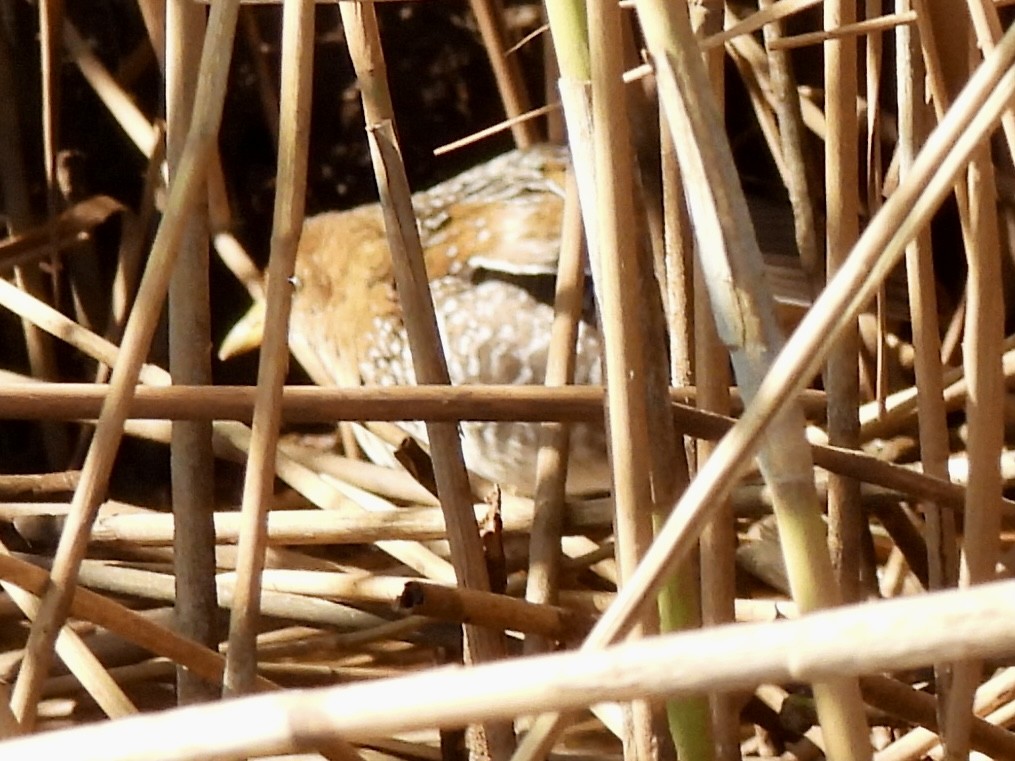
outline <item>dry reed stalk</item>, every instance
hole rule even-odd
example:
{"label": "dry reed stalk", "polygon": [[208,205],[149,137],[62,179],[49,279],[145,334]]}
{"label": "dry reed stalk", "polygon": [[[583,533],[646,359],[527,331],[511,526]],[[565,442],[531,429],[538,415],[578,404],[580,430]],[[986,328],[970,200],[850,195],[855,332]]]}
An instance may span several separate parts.
{"label": "dry reed stalk", "polygon": [[267,309],[272,318],[266,321],[258,371],[257,391],[241,508],[242,526],[238,548],[237,577],[230,618],[227,666],[222,690],[226,696],[251,691],[257,674],[256,634],[260,612],[260,576],[263,569],[266,538],[267,506],[274,489],[275,453],[281,421],[280,402],[288,366],[288,332],[292,293],[291,279],[303,223],[309,134],[314,32],[314,3],[310,0],[289,0],[284,2],[278,171],[267,287]]}
{"label": "dry reed stalk", "polygon": [[531,107],[518,59],[506,52],[507,43],[501,3],[496,0],[470,0],[470,6],[478,26],[488,55],[502,103],[508,119],[513,119],[510,128],[517,147],[529,147],[539,140],[539,136],[533,121],[517,119],[530,111]]}
{"label": "dry reed stalk", "polygon": [[[525,597],[529,602],[551,604],[556,602],[559,582],[566,474],[570,441],[570,428],[564,423],[546,423],[541,430],[536,465],[537,478],[534,499],[534,520],[530,537],[528,574]],[[545,378],[546,387],[561,387],[573,382],[577,328],[582,311],[585,273],[582,253],[584,249],[578,195],[574,174],[570,171],[567,182],[560,254],[554,300],[554,312]],[[534,635],[526,638],[525,652],[529,654],[550,651],[552,642]]]}
{"label": "dry reed stalk", "polygon": [[[214,502],[214,455],[212,449],[212,426],[210,421],[175,421],[173,426],[170,455],[173,513],[177,526],[174,544],[174,563],[176,583],[176,625],[182,634],[209,647],[217,646],[216,622],[214,528],[207,506]],[[202,204],[188,215],[168,292],[169,366],[174,383],[211,385],[211,322],[207,212]],[[197,85],[199,60],[193,53],[193,41],[204,37],[205,17],[198,7],[167,6],[165,66],[167,116],[166,157],[170,183],[175,179],[193,112],[193,103]],[[180,704],[213,698],[219,692],[181,667],[177,673],[177,699]]]}
{"label": "dry reed stalk", "polygon": [[[935,293],[930,231],[924,230],[907,246],[906,261],[912,318],[916,381],[915,385],[922,465],[924,472],[947,479],[949,447],[945,405],[945,378],[941,362],[940,328]],[[897,76],[899,95],[899,131],[900,179],[910,171],[914,158],[925,138],[927,109],[924,103],[924,68],[916,37],[911,28],[903,26],[897,36]],[[956,564],[956,525],[954,512],[930,500],[922,505],[925,521],[924,533],[927,552],[927,577],[929,590],[949,586]],[[900,13],[908,10],[909,3],[902,0],[896,4]],[[937,673],[943,675],[943,668],[938,666]]]}
{"label": "dry reed stalk", "polygon": [[[441,421],[478,420],[516,420],[532,422],[582,422],[601,413],[605,390],[594,386],[529,387],[492,384],[446,388],[438,386],[355,388],[289,386],[283,387],[283,417],[289,422],[313,422],[321,419],[395,421],[424,417]],[[135,419],[248,421],[252,418],[255,393],[251,386],[168,386],[169,376],[159,368],[147,365],[144,370],[146,386],[138,388],[128,416]],[[104,383],[41,383],[25,376],[0,375],[0,419],[79,420],[96,418],[109,392]],[[44,311],[14,288],[9,291],[0,284],[0,304],[9,305],[100,361],[116,357],[116,347],[54,311]],[[673,413],[679,423],[691,426],[691,435],[711,437],[709,430],[717,430],[714,418],[699,413],[687,405],[698,396],[693,386],[669,389]],[[805,407],[820,415],[823,395],[803,393],[800,398]],[[11,399],[11,394],[20,394],[20,400]]]}
{"label": "dry reed stalk", "polygon": [[[859,137],[856,109],[858,90],[856,78],[857,46],[854,38],[841,38],[824,42],[825,113],[827,128],[825,143],[826,227],[826,277],[833,278],[856,241],[859,233],[859,181],[856,154]],[[828,542],[841,598],[847,602],[862,599],[861,576],[862,543],[865,525],[857,481],[836,477],[830,478],[828,486]],[[829,352],[823,375],[824,385],[829,397],[827,430],[830,445],[854,449],[859,446],[859,424],[857,409],[859,403],[858,328],[854,320],[841,334]],[[831,29],[857,20],[854,0],[830,0],[824,3],[824,26]]]}
{"label": "dry reed stalk", "polygon": [[[736,690],[766,682],[813,681],[835,674],[852,675],[920,666],[943,658],[1008,656],[1015,647],[1008,622],[1015,613],[1015,582],[996,582],[967,590],[943,592],[864,606],[848,606],[778,623],[732,625],[612,646],[607,653],[576,652],[482,665],[470,669],[444,668],[414,675],[350,685],[259,696],[50,733],[14,740],[4,746],[13,758],[55,758],[71,753],[80,761],[142,758],[154,746],[162,759],[184,761],[218,755],[262,755],[295,752],[324,737],[342,735],[355,743],[417,729],[504,718],[532,711],[575,709],[592,703],[695,693],[707,689]],[[196,748],[180,738],[202,738]]]}
{"label": "dry reed stalk", "polygon": [[[983,55],[988,54],[997,44],[1002,37],[1003,31],[996,4],[985,0],[967,0],[967,7],[971,23],[975,34],[977,46]],[[1015,157],[1015,110],[1009,109],[1002,114],[1001,119],[1002,130],[1010,157]]]}
{"label": "dry reed stalk", "polygon": [[[983,146],[972,154],[966,177],[957,179],[955,190],[969,270],[966,286],[967,302],[963,362],[969,387],[966,412],[970,433],[967,446],[970,456],[971,486],[965,511],[963,547],[958,576],[959,585],[975,584],[991,576],[997,558],[1000,514],[996,503],[1001,493],[999,457],[1003,439],[1003,416],[1000,404],[1003,391],[1001,364],[1003,315],[995,180],[988,146]],[[922,2],[914,3],[934,105],[940,119],[962,87],[968,74],[970,53],[967,38],[972,38],[970,17],[964,15],[942,14],[937,6]],[[957,758],[968,755],[972,699],[980,677],[981,665],[972,661],[955,663],[938,669],[941,683],[942,728],[947,756]],[[1002,112],[1002,126],[1007,119]]]}
{"label": "dry reed stalk", "polygon": [[[679,612],[680,626],[670,625],[670,631],[698,626],[710,626],[735,621],[735,554],[737,542],[732,500],[728,499],[716,509],[710,522],[702,531],[698,556],[687,562],[668,587],[668,593],[661,595],[661,604]],[[685,350],[694,355],[693,376],[698,408],[723,415],[731,414],[729,355],[718,334],[700,260],[694,256],[692,263],[694,345]],[[732,761],[739,757],[739,710],[735,696],[712,692],[708,696],[709,717],[702,717],[700,699],[669,704],[669,714],[680,756],[687,755],[689,759]],[[700,9],[701,19],[692,10],[691,21],[696,37],[700,39],[721,31],[724,26],[725,3],[710,3]],[[711,87],[718,105],[725,101],[724,50],[718,46],[702,53]],[[695,470],[710,456],[714,448],[713,442],[704,440],[697,443]],[[762,124],[757,90],[748,85],[751,100]],[[696,578],[700,578],[700,594],[688,587]],[[712,252],[701,249],[698,256],[711,256]],[[668,141],[673,142],[675,133],[669,128]],[[670,124],[664,119],[663,128]]]}
{"label": "dry reed stalk", "polygon": [[889,31],[916,22],[916,12],[909,10],[889,14],[879,15],[869,15],[862,21],[839,24],[835,27],[816,32],[798,34],[782,38],[769,44],[769,49],[783,51],[822,43],[847,37],[875,35],[880,32]]}
{"label": "dry reed stalk", "polygon": [[[601,408],[602,390],[591,388],[548,389],[495,386],[480,388],[430,389],[425,387],[390,389],[333,389],[289,386],[283,397],[284,416],[291,421],[379,418],[397,420],[423,414],[432,419],[456,420],[461,419],[585,420]],[[889,489],[962,509],[966,491],[959,483],[950,483],[883,460],[859,451],[843,450],[816,444],[811,447],[816,465]],[[189,415],[244,420],[250,417],[254,392],[247,387],[154,388],[138,387],[131,409],[131,418],[185,418]],[[17,417],[30,415],[41,420],[52,414],[59,419],[89,419],[108,392],[91,384],[63,384],[53,388],[19,383],[10,388],[15,396],[0,394],[0,415],[15,416],[13,411],[4,412],[3,399],[18,399]],[[309,484],[320,480],[307,466],[318,467],[323,455],[310,455],[285,445],[278,455],[280,476],[299,488],[300,483],[321,507],[333,500]],[[718,439],[735,424],[735,420],[677,404],[673,409],[676,424],[688,435],[704,439]],[[236,460],[248,445],[249,437],[244,426],[222,421],[216,424],[217,456]],[[160,440],[168,440],[157,432],[165,427],[133,424],[134,435]],[[462,406],[454,413],[446,407],[448,395]],[[1015,510],[1015,501],[1004,499],[1004,510]],[[479,409],[472,413],[469,401],[479,402]],[[676,389],[673,398],[680,398],[684,392]],[[153,372],[155,382],[167,382]]]}
{"label": "dry reed stalk", "polygon": [[[621,588],[641,559],[653,536],[652,518],[657,500],[667,499],[671,492],[663,491],[650,446],[650,370],[648,364],[645,327],[635,295],[651,303],[646,288],[655,286],[646,271],[635,235],[634,183],[632,175],[633,155],[629,125],[630,108],[623,87],[621,54],[623,49],[620,8],[612,3],[595,3],[588,7],[588,46],[597,53],[591,57],[590,80],[591,84],[595,190],[595,206],[582,205],[586,228],[596,228],[596,245],[590,246],[604,345],[607,423],[615,514],[615,545]],[[652,759],[660,749],[650,704],[642,700],[630,704],[630,724],[623,738],[625,759]],[[659,632],[658,612],[645,610],[630,631],[636,636],[650,636]],[[665,442],[656,440],[652,445],[664,447],[661,456],[671,461],[676,452],[665,450]]]}
{"label": "dry reed stalk", "polygon": [[[394,118],[374,7],[341,5],[341,10],[350,55],[361,89],[369,146],[380,197],[392,266],[406,325],[415,376],[420,382],[449,386],[450,382],[441,344],[407,180],[394,127]],[[448,537],[457,580],[462,586],[480,591],[490,591],[490,581],[478,528],[471,509],[470,488],[456,425],[428,421],[426,427],[433,460],[435,478],[448,529]],[[503,761],[509,757],[516,741],[512,725],[491,723],[471,729],[470,750],[476,758]],[[503,657],[505,645],[501,633],[466,625],[464,629],[464,656],[467,663],[481,663]]]}
{"label": "dry reed stalk", "polygon": [[[406,507],[387,513],[365,513],[354,507],[344,510],[279,510],[268,513],[267,538],[270,544],[285,545],[368,544],[386,541],[429,541],[445,538],[446,530],[441,512],[434,507]],[[173,538],[173,522],[168,514],[136,513],[100,515],[94,526],[91,539],[97,543],[124,542],[142,546],[170,545]],[[563,531],[578,534],[608,528],[610,523],[610,504],[594,504],[571,506],[563,521]],[[240,518],[236,512],[218,512],[213,515],[218,543],[235,543],[239,538]],[[516,533],[529,532],[533,524],[533,511],[508,509],[504,514],[505,531]],[[474,507],[478,520],[488,508],[481,504]]]}

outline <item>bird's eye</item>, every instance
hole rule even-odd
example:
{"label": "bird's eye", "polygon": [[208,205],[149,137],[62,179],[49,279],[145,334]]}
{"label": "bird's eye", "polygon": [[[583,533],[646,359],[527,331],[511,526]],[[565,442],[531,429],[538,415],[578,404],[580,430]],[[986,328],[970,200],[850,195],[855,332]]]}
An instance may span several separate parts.
{"label": "bird's eye", "polygon": [[295,291],[299,291],[302,287],[302,281],[298,276],[294,275],[290,277],[289,276],[288,281]]}

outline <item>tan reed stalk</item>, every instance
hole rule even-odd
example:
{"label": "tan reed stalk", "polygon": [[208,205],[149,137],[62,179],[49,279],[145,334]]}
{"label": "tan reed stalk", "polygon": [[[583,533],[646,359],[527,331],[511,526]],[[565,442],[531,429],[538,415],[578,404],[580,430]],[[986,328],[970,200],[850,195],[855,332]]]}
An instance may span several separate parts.
{"label": "tan reed stalk", "polygon": [[[669,604],[677,615],[668,623],[669,631],[704,625],[709,626],[733,621],[735,617],[735,555],[737,541],[732,501],[728,499],[717,507],[712,519],[702,532],[697,558],[692,559],[669,585],[660,600],[663,607],[697,576],[700,580],[700,595],[684,594],[686,601],[675,600]],[[740,758],[739,735],[739,712],[735,696],[710,692],[707,705],[699,698],[666,704],[679,757],[733,761]],[[730,394],[729,354],[719,338],[699,258],[714,255],[702,247],[692,261],[694,345],[694,379],[698,408],[725,415],[731,411]],[[722,31],[725,24],[725,4],[713,2],[691,12],[691,25],[697,39]],[[702,53],[709,84],[719,105],[725,101],[724,50],[717,47]],[[697,444],[695,470],[711,455],[714,445],[711,441],[701,441]],[[663,124],[671,144],[676,138],[667,118]],[[699,192],[693,188],[683,189],[684,194]],[[682,139],[693,139],[693,135],[685,134]]]}
{"label": "tan reed stalk", "polygon": [[[919,427],[921,461],[924,472],[943,479],[948,479],[949,437],[944,399],[945,380],[941,360],[941,343],[930,233],[929,229],[920,232],[906,249],[906,259],[914,350],[915,396]],[[929,110],[926,106],[924,89],[925,69],[913,27],[902,26],[897,33],[897,82],[898,89],[900,180],[910,171],[914,158],[926,135]],[[924,517],[924,537],[927,550],[928,586],[930,590],[945,588],[954,581],[954,570],[957,566],[956,517],[953,510],[931,500],[920,504]],[[947,664],[937,664],[935,670],[943,685],[947,677]],[[900,14],[910,10],[909,0],[897,0],[896,9]]]}
{"label": "tan reed stalk", "polygon": [[[866,203],[868,215],[873,214],[880,208],[885,187],[884,153],[881,140],[885,123],[881,81],[884,70],[884,42],[881,34],[876,32],[865,37],[865,64],[866,132],[865,139]],[[878,290],[876,305],[876,357],[874,398],[881,404],[889,391],[889,355],[887,335],[888,331],[886,291],[884,286]],[[876,572],[871,561],[862,556],[860,566],[861,588],[872,590],[876,587]],[[864,15],[868,18],[876,16],[882,7],[878,0],[865,0]],[[863,382],[869,386],[871,380],[863,350],[858,357]],[[869,528],[865,524],[863,541],[869,533]],[[858,418],[854,427],[859,428]]]}
{"label": "tan reed stalk", "polygon": [[52,584],[44,598],[30,634],[25,657],[12,696],[13,711],[27,728],[33,727],[41,686],[49,671],[55,639],[69,609],[72,590],[85,551],[89,527],[107,486],[126,415],[126,402],[130,399],[155,328],[160,305],[164,299],[186,213],[198,201],[197,192],[202,186],[207,155],[213,144],[219,126],[238,2],[226,0],[213,6],[202,57],[202,75],[195,106],[195,118],[181,164],[179,176],[170,193],[169,199],[140,288],[137,301],[126,328],[121,359],[114,369],[110,383],[112,392],[104,407],[82,471],[81,483],[75,494],[72,516],[57,549],[51,574]]}
{"label": "tan reed stalk", "polygon": [[[170,449],[171,484],[173,512],[179,530],[175,534],[174,553],[177,628],[183,635],[212,648],[217,645],[216,622],[214,529],[207,505],[214,503],[214,462],[211,421],[174,421]],[[211,322],[207,214],[204,205],[199,205],[188,215],[169,289],[169,365],[174,384],[211,385]],[[204,36],[205,15],[200,7],[175,4],[166,7],[166,102],[167,106],[166,155],[170,183],[176,176],[193,112],[193,101],[197,86],[199,59],[194,55],[193,41]],[[177,700],[181,704],[214,698],[219,691],[180,667],[177,672]]]}
{"label": "tan reed stalk", "polygon": [[[996,188],[989,144],[984,144],[972,157],[966,176],[956,183],[955,189],[969,270],[966,286],[966,313],[963,360],[968,386],[966,413],[969,429],[967,448],[970,460],[970,486],[964,519],[963,546],[958,581],[961,586],[978,583],[992,575],[998,552],[1000,513],[997,501],[1001,494],[999,457],[1003,441],[1003,378],[1001,364],[1004,319],[1002,302],[998,221],[996,207]],[[939,117],[947,109],[954,107],[953,101],[968,77],[971,31],[969,16],[942,13],[941,7],[922,1],[914,4],[931,90]],[[958,758],[968,756],[972,698],[980,679],[981,665],[971,661],[952,664],[942,683],[939,700],[943,708],[941,723],[947,758]]]}
{"label": "tan reed stalk", "polygon": [[[778,20],[774,20],[764,26],[765,47],[768,53],[769,71],[779,129],[783,159],[787,174],[784,179],[794,214],[794,225],[797,247],[802,267],[814,294],[823,281],[824,262],[821,254],[822,244],[817,214],[815,209],[812,178],[817,176],[805,150],[806,135],[796,81],[789,55],[776,49],[776,43],[782,39],[782,23]],[[772,0],[762,0],[761,9],[770,9],[773,4]]]}
{"label": "tan reed stalk", "polygon": [[[508,119],[516,119],[531,110],[531,105],[517,57],[506,54],[507,43],[503,17],[504,11],[500,0],[470,0],[470,7],[474,15],[491,64],[498,90]],[[539,137],[536,125],[532,120],[513,120],[510,128],[517,147],[528,147],[538,141]]]}
{"label": "tan reed stalk", "polygon": [[314,4],[311,0],[288,0],[284,3],[277,187],[267,285],[267,309],[272,318],[266,321],[258,372],[257,394],[241,504],[242,526],[237,559],[237,579],[230,619],[224,696],[247,692],[253,688],[257,671],[256,636],[260,614],[260,576],[264,563],[267,505],[274,488],[275,454],[281,420],[280,401],[288,366],[288,331],[292,294],[291,280],[304,216],[313,60]]}
{"label": "tan reed stalk", "polygon": [[[415,375],[420,382],[450,386],[450,382],[438,330],[407,178],[401,159],[375,12],[372,6],[344,4],[340,7],[350,55],[360,84],[371,155],[378,186],[393,269],[406,324]],[[447,423],[426,422],[438,491],[446,521],[453,564],[460,585],[480,591],[490,591],[490,582],[479,531],[471,509],[470,488],[456,425]],[[509,757],[515,743],[513,725],[490,723],[470,729],[470,750],[476,758],[503,761]],[[480,663],[503,657],[506,651],[502,633],[468,625],[464,627],[465,662]]]}
{"label": "tan reed stalk", "polygon": [[835,28],[808,33],[797,34],[779,39],[772,44],[771,49],[784,51],[811,45],[824,43],[830,40],[853,36],[861,36],[875,34],[881,32],[895,30],[902,26],[913,24],[917,18],[914,11],[903,11],[898,13],[879,15],[869,15],[864,20],[848,24],[842,24]]}
{"label": "tan reed stalk", "polygon": [[[440,510],[433,508],[403,507],[390,515],[363,513],[357,510],[274,510],[268,514],[268,542],[274,545],[370,544],[387,540],[428,541],[445,538],[446,531]],[[133,515],[108,515],[97,518],[91,540],[98,543],[122,542],[140,546],[164,546],[172,543],[174,527],[170,515],[145,513]],[[568,532],[577,533],[608,528],[610,524],[609,504],[596,503],[592,505],[576,505],[569,509],[565,519]],[[214,517],[217,538],[220,543],[234,543],[239,539],[241,520],[236,512],[215,512]],[[505,531],[513,533],[531,531],[532,510],[517,509],[506,512],[504,517]],[[480,517],[486,508],[482,505],[475,505],[475,512]]]}
{"label": "tan reed stalk", "polygon": [[[827,130],[825,145],[826,254],[826,277],[833,277],[856,241],[859,233],[859,180],[856,154],[859,138],[856,108],[857,95],[857,43],[854,37],[826,40],[824,48],[825,111]],[[860,572],[864,518],[859,499],[859,485],[853,480],[836,476],[829,479],[828,510],[828,544],[841,599],[852,602],[861,599]],[[856,411],[859,404],[858,327],[852,323],[831,349],[823,375],[825,389],[829,396],[827,429],[830,445],[851,448],[859,447],[859,422]],[[854,0],[830,0],[824,3],[824,27],[833,28],[856,21],[856,6]]]}
{"label": "tan reed stalk", "polygon": [[[1009,622],[1015,614],[1015,582],[997,582],[973,588],[823,611],[791,621],[731,625],[623,643],[603,652],[571,652],[476,666],[428,670],[413,675],[349,685],[262,695],[42,734],[8,742],[4,748],[14,758],[74,758],[80,761],[117,761],[142,757],[154,746],[163,761],[190,761],[198,758],[252,756],[300,752],[322,738],[340,735],[357,742],[438,726],[452,727],[537,711],[574,709],[593,703],[690,694],[710,689],[734,690],[787,681],[820,681],[831,674],[850,675],[923,666],[941,658],[1006,656],[1015,646]],[[190,739],[201,736],[199,749]]]}
{"label": "tan reed stalk", "polygon": [[[354,388],[285,386],[283,397],[284,418],[291,422],[311,422],[322,419],[395,421],[409,419],[418,411],[435,420],[504,420],[581,422],[600,412],[605,390],[591,386],[546,388],[491,384],[480,387],[457,387],[444,391],[432,386],[381,388]],[[151,364],[143,371],[149,386],[139,387],[129,409],[131,418],[182,420],[192,419],[251,420],[255,393],[250,386],[168,386],[168,374]],[[5,377],[0,371],[0,390],[25,393],[20,401],[0,395],[0,419],[67,420],[95,418],[109,392],[105,384],[85,383],[46,384],[20,376]],[[8,291],[0,283],[0,304],[21,313],[99,361],[115,360],[116,348],[55,311],[42,311],[40,304],[14,289]],[[698,415],[687,405],[697,397],[693,387],[670,388],[671,409],[679,421],[695,426],[690,434],[708,438],[716,428],[703,421],[711,420],[707,414]],[[799,397],[803,406],[819,414],[823,395],[804,393]],[[445,403],[448,399],[454,401],[454,410]],[[316,417],[314,405],[323,405]]]}
{"label": "tan reed stalk", "polygon": [[[486,386],[482,390],[462,387],[444,391],[423,387],[391,389],[330,389],[306,387],[287,387],[283,396],[283,415],[289,421],[306,422],[321,419],[406,419],[417,413],[439,420],[477,419],[586,420],[602,408],[603,391],[592,388],[543,389],[512,386]],[[251,417],[254,393],[250,387],[138,388],[130,409],[130,417],[146,419],[186,419],[188,415],[216,419],[217,456],[237,460],[237,451],[247,446],[246,427],[225,422],[220,419],[243,420]],[[965,503],[964,487],[883,460],[859,451],[835,449],[815,443],[811,451],[817,465],[894,491],[961,509]],[[0,387],[19,394],[17,409],[1,402],[10,395],[0,394],[0,417],[90,419],[109,391],[93,384],[62,384],[58,387],[19,384]],[[718,439],[734,425],[734,420],[677,404],[672,409],[676,422],[690,437]],[[280,477],[299,483],[296,471],[315,464],[316,458],[308,459],[283,447],[279,457]],[[1015,501],[1004,499],[1002,504],[1008,513],[1015,511]],[[448,394],[460,408],[455,412],[447,410]],[[322,506],[330,501],[319,491],[314,499]],[[223,447],[228,439],[237,448],[229,452]],[[683,392],[675,389],[674,398],[683,398]]]}
{"label": "tan reed stalk", "polygon": [[[662,155],[665,263],[668,296],[667,309],[671,358],[671,380],[676,383],[702,383],[705,373],[695,376],[695,332],[699,305],[694,291],[693,240],[671,136],[664,113],[660,111]],[[672,577],[658,597],[663,631],[677,631],[702,625],[702,620],[718,623],[732,607],[732,598],[727,608],[726,584],[734,559],[721,533],[728,527],[714,524],[708,529],[712,537],[703,539],[699,557],[694,557]],[[706,706],[700,696],[667,702],[667,714],[675,744],[686,753],[701,758],[725,758],[734,746],[739,754],[739,742],[732,742],[733,733],[739,731],[739,718],[734,716],[726,696],[710,693],[707,707],[712,717],[705,715]],[[675,427],[684,437],[682,450],[675,454],[684,461],[675,462],[674,469],[683,481],[679,489],[685,488],[690,476],[689,463],[695,463],[705,450],[707,443],[689,438],[689,431],[679,424]],[[713,388],[700,397],[696,386],[696,400],[700,407],[722,408],[715,398],[729,402],[730,390],[724,386],[724,394]],[[656,532],[664,516],[659,511],[655,516]],[[708,557],[708,570],[701,564],[700,557]],[[728,530],[733,527],[731,516]]]}
{"label": "tan reed stalk", "polygon": [[[618,5],[608,2],[588,5],[588,46],[595,54],[590,56],[596,206],[583,208],[587,228],[595,226],[598,245],[590,247],[604,342],[609,448],[615,509],[615,547],[621,588],[640,560],[652,539],[654,499],[666,499],[671,492],[653,494],[653,489],[662,490],[660,474],[653,471],[653,454],[650,450],[649,395],[650,378],[645,343],[646,329],[637,303],[651,279],[636,248],[632,146],[629,125],[630,110],[623,88],[621,13]],[[630,728],[623,739],[625,759],[650,759],[659,752],[651,705],[643,701],[631,703]],[[656,611],[646,611],[634,629],[640,637],[659,632],[659,620]],[[660,456],[669,463],[676,453],[664,451]],[[653,446],[665,446],[663,441],[654,441]]]}
{"label": "tan reed stalk", "polygon": [[[529,602],[551,604],[556,602],[560,575],[561,537],[563,524],[566,476],[571,429],[565,423],[546,423],[541,430],[537,458],[537,480],[534,501],[534,520],[530,537],[528,574],[525,597]],[[545,378],[546,387],[565,386],[573,381],[577,327],[582,312],[584,285],[583,239],[577,187],[573,172],[569,172],[567,182],[564,217],[555,293],[554,312]],[[551,643],[547,638],[533,635],[526,637],[525,652],[529,654],[550,651]]]}
{"label": "tan reed stalk", "polygon": [[[984,56],[988,54],[996,45],[1002,36],[1003,30],[996,5],[988,0],[967,0],[967,6],[975,35],[978,48]],[[1009,109],[1001,116],[1001,125],[1010,158],[1015,157],[1015,110]]]}

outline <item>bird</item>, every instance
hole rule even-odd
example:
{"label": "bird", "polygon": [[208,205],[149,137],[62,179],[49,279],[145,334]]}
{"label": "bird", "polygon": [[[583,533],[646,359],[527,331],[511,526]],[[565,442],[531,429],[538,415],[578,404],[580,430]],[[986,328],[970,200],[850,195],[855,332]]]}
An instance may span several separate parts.
{"label": "bird", "polygon": [[[559,251],[568,155],[565,147],[542,145],[506,153],[412,196],[441,339],[452,384],[543,384],[548,360],[554,274]],[[375,202],[347,210],[320,213],[305,220],[297,252],[289,342],[299,356],[310,356],[319,370],[314,379],[337,385],[395,386],[416,383],[407,336],[395,284],[381,208]],[[463,421],[459,426],[465,463],[474,473],[516,494],[534,493],[539,423]],[[602,421],[573,425],[567,482],[568,493],[585,494],[605,490],[610,485]],[[589,314],[578,328],[574,383],[600,386],[603,382],[601,335]],[[237,324],[222,343],[220,358],[236,354],[258,343],[264,307],[261,302]],[[425,441],[425,428],[421,423],[400,423],[413,437]]]}
{"label": "bird", "polygon": [[[552,300],[564,209],[564,183],[569,161],[567,147],[544,144],[507,152],[412,196],[433,302],[452,384],[539,384],[544,383],[553,315]],[[405,324],[399,303],[380,204],[372,203],[341,211],[324,212],[305,220],[297,251],[289,342],[297,356],[310,358],[318,369],[310,374],[319,384],[391,386],[415,383]],[[460,426],[463,454],[469,470],[517,494],[534,494],[539,431],[537,422],[463,422]],[[749,199],[770,282],[784,322],[809,307],[812,292],[795,251],[792,210],[766,198]],[[567,493],[577,495],[606,490],[611,485],[602,420],[572,426]],[[596,385],[603,384],[603,342],[591,308],[578,329],[574,383]],[[262,301],[227,336],[218,355],[231,356],[257,344],[264,318]],[[420,423],[400,423],[412,436],[425,442],[425,427]]]}

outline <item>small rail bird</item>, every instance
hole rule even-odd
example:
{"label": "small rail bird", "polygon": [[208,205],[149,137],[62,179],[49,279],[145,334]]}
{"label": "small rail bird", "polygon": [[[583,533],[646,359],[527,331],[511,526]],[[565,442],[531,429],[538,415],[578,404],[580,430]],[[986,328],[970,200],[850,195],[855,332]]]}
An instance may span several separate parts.
{"label": "small rail bird", "polygon": [[[551,305],[563,214],[563,189],[568,157],[565,149],[546,145],[509,152],[412,196],[434,303],[452,384],[539,384],[544,381],[553,311]],[[312,357],[319,369],[314,380],[336,384],[397,385],[415,382],[406,332],[396,291],[380,205],[375,203],[306,219],[297,254],[290,344],[299,356]],[[469,469],[518,493],[533,493],[539,424],[508,422],[466,422],[461,425],[463,452]],[[810,293],[794,250],[792,214],[788,206],[756,198],[751,209],[766,261],[766,274],[781,307],[800,310],[809,306]],[[609,487],[603,428],[601,424],[573,426],[567,489],[571,494],[596,491]],[[600,335],[593,324],[583,321],[579,330],[575,379],[576,384],[602,384]],[[263,303],[237,325],[224,342],[219,356],[234,354],[259,342]],[[405,424],[414,437],[423,438],[423,425]]]}
{"label": "small rail bird", "polygon": [[[568,157],[564,148],[541,146],[505,154],[413,196],[437,320],[453,384],[538,384],[544,382],[553,312],[551,304],[563,213],[563,189]],[[306,219],[297,254],[290,345],[308,351],[331,384],[397,385],[415,383],[405,326],[395,286],[380,205],[371,204],[344,211],[322,214]],[[515,492],[531,494],[534,486],[539,424],[516,422],[462,422],[462,451],[470,470]],[[602,424],[573,426],[568,485],[570,493],[597,491],[610,486]],[[601,345],[597,328],[585,321],[579,327],[575,383],[602,384]],[[230,356],[258,342],[263,303],[242,320],[224,341],[219,356]],[[409,432],[422,439],[424,426],[407,424]]]}

